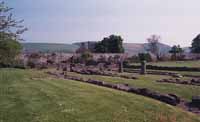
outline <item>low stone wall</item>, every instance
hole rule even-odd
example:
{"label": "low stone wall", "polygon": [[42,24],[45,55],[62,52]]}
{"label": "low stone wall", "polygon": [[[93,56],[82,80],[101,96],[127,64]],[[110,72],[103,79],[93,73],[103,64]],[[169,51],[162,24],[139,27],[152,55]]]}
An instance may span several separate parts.
{"label": "low stone wall", "polygon": [[92,75],[97,75],[108,76],[115,77],[119,77],[127,79],[139,79],[137,77],[125,75],[120,75],[116,73],[109,72],[96,70],[92,69],[94,70],[90,69],[77,69],[73,68],[72,71],[73,72],[80,73],[78,74]]}
{"label": "low stone wall", "polygon": [[[146,67],[147,69],[156,70],[160,70],[175,71],[189,71],[196,72],[200,72],[200,68],[192,67],[173,67],[161,66],[147,65]],[[128,68],[139,69],[142,67],[138,65],[127,65],[123,67]]]}
{"label": "low stone wall", "polygon": [[191,75],[185,74],[182,76],[186,77],[199,78],[200,80],[200,76],[198,75]]}
{"label": "low stone wall", "polygon": [[157,80],[157,82],[166,83],[173,83],[178,84],[191,85],[200,86],[200,79],[195,79],[187,80],[173,79],[163,79],[161,80]]}
{"label": "low stone wall", "polygon": [[[175,77],[177,78],[178,77],[184,77],[182,75],[177,73],[169,72],[163,71],[165,72],[159,71],[147,71],[147,74],[158,75],[163,75]],[[139,70],[129,70],[125,69],[125,72],[132,73],[138,73],[141,71]]]}
{"label": "low stone wall", "polygon": [[196,107],[200,108],[200,96],[194,96],[192,99],[191,105],[195,107]]}

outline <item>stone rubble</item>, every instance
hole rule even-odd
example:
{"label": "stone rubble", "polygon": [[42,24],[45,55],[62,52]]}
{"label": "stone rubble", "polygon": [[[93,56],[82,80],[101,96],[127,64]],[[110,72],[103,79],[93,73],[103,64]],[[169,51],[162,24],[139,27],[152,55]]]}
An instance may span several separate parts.
{"label": "stone rubble", "polygon": [[200,86],[200,79],[195,79],[187,80],[183,80],[176,78],[178,79],[167,79],[157,80],[157,82],[166,83],[173,83],[178,84],[191,85]]}

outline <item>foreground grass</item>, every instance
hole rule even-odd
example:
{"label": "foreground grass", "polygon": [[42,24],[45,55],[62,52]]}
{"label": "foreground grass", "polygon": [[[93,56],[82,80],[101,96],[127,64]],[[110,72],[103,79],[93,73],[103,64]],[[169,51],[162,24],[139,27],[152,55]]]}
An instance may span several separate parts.
{"label": "foreground grass", "polygon": [[182,110],[151,99],[136,95],[113,90],[79,82],[75,81],[65,80],[61,80],[53,78],[39,71],[27,70],[5,69],[0,69],[0,122],[200,122],[200,117],[196,115],[187,112],[183,112]]}
{"label": "foreground grass", "polygon": [[130,79],[126,79],[117,77],[111,77],[95,75],[83,75],[75,73],[69,73],[72,75],[80,77],[90,79],[88,78],[93,79],[100,80],[113,83],[126,83],[132,86],[143,88],[147,88],[163,93],[172,93],[177,95],[187,100],[191,100],[192,98],[192,96],[200,95],[200,86],[183,85],[181,84],[165,83],[161,83],[155,81],[158,80],[166,78],[172,78],[168,76],[150,75],[144,75],[134,74],[126,73],[126,75],[132,75],[137,77],[139,79],[134,80]]}

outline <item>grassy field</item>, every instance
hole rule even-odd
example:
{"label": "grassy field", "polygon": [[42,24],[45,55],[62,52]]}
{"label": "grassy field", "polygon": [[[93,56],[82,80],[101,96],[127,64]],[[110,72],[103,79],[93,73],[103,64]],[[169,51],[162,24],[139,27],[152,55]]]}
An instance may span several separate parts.
{"label": "grassy field", "polygon": [[171,67],[169,66],[174,67],[200,67],[200,61],[167,61],[165,62],[157,62],[149,63],[150,65],[159,66],[168,66]]}
{"label": "grassy field", "polygon": [[96,86],[75,81],[55,79],[45,74],[41,71],[29,70],[5,69],[0,69],[0,122],[200,122],[200,117],[191,113],[185,112],[178,108],[170,106],[148,98],[136,95],[118,91]]}
{"label": "grassy field", "polygon": [[95,75],[84,75],[73,73],[70,74],[72,75],[84,78],[89,78],[93,79],[100,80],[113,83],[126,83],[130,85],[142,88],[147,88],[163,93],[173,93],[187,100],[191,100],[192,98],[192,96],[199,95],[200,95],[200,86],[196,86],[184,85],[179,84],[163,83],[156,82],[156,80],[158,80],[166,78],[172,78],[168,76],[151,75],[147,75],[143,76],[144,75],[134,74],[126,73],[126,75],[132,75],[138,77],[138,79],[137,80],[127,79],[116,77],[99,76]]}

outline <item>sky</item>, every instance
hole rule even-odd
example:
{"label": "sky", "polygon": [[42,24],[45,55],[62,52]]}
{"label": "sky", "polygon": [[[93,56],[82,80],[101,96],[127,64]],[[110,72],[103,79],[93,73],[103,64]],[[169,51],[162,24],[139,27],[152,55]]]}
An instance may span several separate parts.
{"label": "sky", "polygon": [[14,8],[12,11],[16,19],[25,19],[24,24],[29,30],[21,36],[28,42],[38,42],[61,43],[71,43],[85,41],[99,41],[112,34],[121,35],[125,42],[130,43],[145,43],[150,35],[155,34],[161,36],[161,42],[169,45],[173,45],[190,46],[192,39],[200,33],[200,13],[199,15],[200,7],[200,0],[4,0],[8,6]]}

